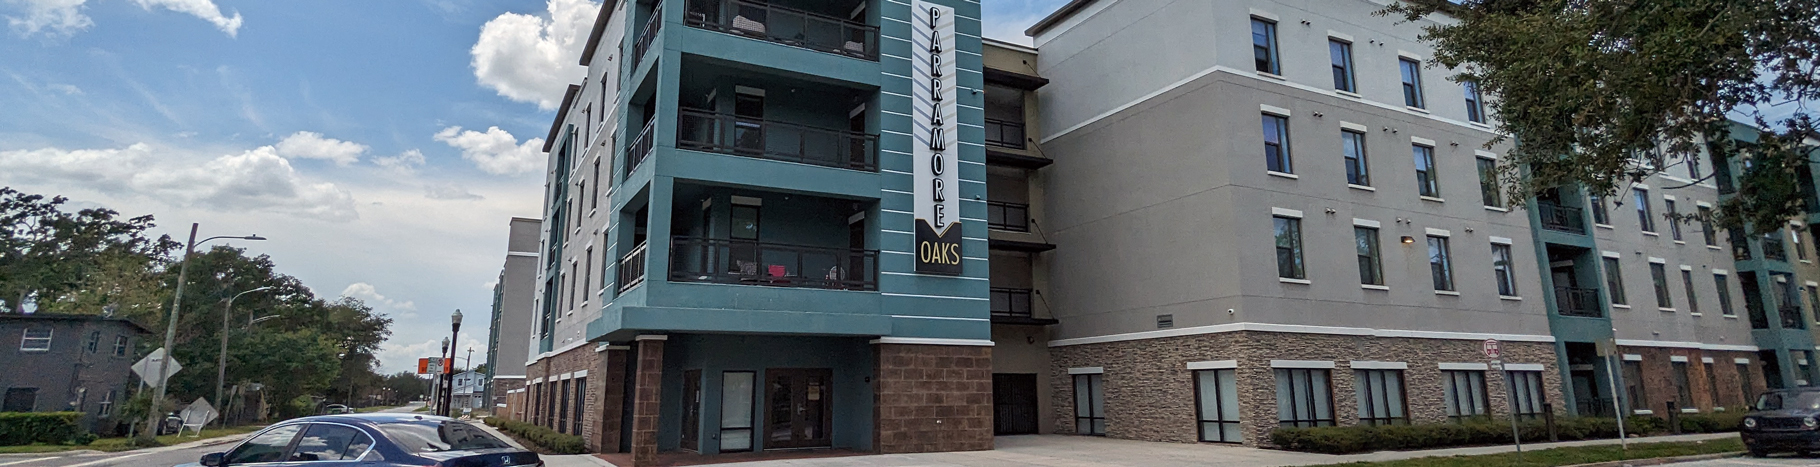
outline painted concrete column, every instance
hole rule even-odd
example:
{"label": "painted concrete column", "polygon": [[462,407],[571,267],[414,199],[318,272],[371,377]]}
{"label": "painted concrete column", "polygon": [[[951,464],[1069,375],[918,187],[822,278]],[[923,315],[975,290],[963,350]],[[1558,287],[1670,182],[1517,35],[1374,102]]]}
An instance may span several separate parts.
{"label": "painted concrete column", "polygon": [[600,400],[596,416],[596,438],[591,440],[595,451],[601,453],[617,453],[622,439],[623,403],[625,397],[624,384],[626,360],[630,346],[607,346],[596,370],[603,376],[600,380]]}
{"label": "painted concrete column", "polygon": [[668,336],[656,335],[643,335],[636,338],[637,354],[631,447],[634,466],[655,465],[657,458],[657,434],[659,422],[664,343]]}

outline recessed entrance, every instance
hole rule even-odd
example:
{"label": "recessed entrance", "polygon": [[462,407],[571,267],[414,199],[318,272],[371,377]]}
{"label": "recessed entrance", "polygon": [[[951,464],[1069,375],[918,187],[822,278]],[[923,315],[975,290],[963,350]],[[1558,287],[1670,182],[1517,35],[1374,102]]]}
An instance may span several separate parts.
{"label": "recessed entrance", "polygon": [[832,425],[831,401],[832,369],[766,369],[766,449],[818,448],[832,446],[832,438],[829,429]]}
{"label": "recessed entrance", "polygon": [[1037,412],[1038,408],[1037,379],[1035,374],[1020,374],[994,373],[993,381],[994,435],[1034,434],[1038,432],[1038,423]]}

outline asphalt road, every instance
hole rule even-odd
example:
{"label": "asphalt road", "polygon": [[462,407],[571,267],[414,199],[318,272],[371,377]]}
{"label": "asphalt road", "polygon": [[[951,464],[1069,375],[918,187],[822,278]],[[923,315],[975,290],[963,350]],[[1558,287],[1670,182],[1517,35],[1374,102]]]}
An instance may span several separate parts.
{"label": "asphalt road", "polygon": [[1672,464],[1677,467],[1745,467],[1820,466],[1820,458],[1812,457],[1788,456],[1775,456],[1768,458],[1754,458],[1744,457],[1685,463]]}
{"label": "asphalt road", "polygon": [[[205,440],[203,445],[187,447],[174,446],[142,450],[110,453],[91,452],[85,453],[65,453],[22,455],[0,455],[0,467],[168,467],[197,462],[202,455],[228,449],[240,440],[241,435],[217,439]],[[385,410],[385,412],[410,412],[422,403],[414,403],[403,407]]]}

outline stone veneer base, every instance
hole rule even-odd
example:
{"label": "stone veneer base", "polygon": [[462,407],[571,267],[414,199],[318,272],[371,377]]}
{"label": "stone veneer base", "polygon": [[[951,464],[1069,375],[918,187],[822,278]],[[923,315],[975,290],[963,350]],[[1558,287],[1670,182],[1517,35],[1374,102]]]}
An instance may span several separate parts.
{"label": "stone veneer base", "polygon": [[882,454],[950,451],[989,450],[993,448],[991,347],[899,344],[877,344],[874,434],[875,451]]}

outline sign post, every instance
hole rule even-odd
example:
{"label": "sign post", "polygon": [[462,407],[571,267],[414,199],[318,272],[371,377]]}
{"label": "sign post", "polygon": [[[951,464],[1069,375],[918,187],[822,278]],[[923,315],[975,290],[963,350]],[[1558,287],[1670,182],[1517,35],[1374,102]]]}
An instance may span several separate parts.
{"label": "sign post", "polygon": [[1520,431],[1517,421],[1517,408],[1515,402],[1515,394],[1516,388],[1512,382],[1509,373],[1503,371],[1503,365],[1501,359],[1501,343],[1495,339],[1486,339],[1482,344],[1482,348],[1490,369],[1499,372],[1505,380],[1507,389],[1506,396],[1510,422],[1518,463],[1522,463],[1522,448]]}
{"label": "sign post", "polygon": [[1598,341],[1596,351],[1603,359],[1607,368],[1608,379],[1613,395],[1612,402],[1622,451],[1628,451],[1628,446],[1625,422],[1625,415],[1618,396],[1621,379],[1619,372],[1619,366],[1611,363],[1613,358],[1620,358],[1614,337]]}

